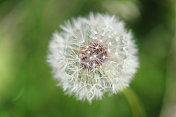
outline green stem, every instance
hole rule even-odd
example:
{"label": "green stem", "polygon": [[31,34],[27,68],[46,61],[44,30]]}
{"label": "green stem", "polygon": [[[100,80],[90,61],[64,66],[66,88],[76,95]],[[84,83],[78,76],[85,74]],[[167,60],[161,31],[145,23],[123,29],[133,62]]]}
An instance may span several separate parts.
{"label": "green stem", "polygon": [[132,112],[133,117],[147,117],[144,109],[139,99],[133,90],[129,88],[128,88],[124,90],[123,93],[128,102]]}

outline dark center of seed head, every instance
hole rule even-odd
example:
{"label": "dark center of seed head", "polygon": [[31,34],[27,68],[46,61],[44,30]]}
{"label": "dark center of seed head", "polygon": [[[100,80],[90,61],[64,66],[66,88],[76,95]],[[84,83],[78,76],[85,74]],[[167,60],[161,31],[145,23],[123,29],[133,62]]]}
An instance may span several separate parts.
{"label": "dark center of seed head", "polygon": [[87,45],[83,48],[82,47],[78,53],[79,60],[79,64],[82,68],[87,69],[91,69],[98,66],[102,65],[102,63],[106,60],[108,55],[107,50],[107,49],[102,43],[96,42],[92,42],[91,44]]}

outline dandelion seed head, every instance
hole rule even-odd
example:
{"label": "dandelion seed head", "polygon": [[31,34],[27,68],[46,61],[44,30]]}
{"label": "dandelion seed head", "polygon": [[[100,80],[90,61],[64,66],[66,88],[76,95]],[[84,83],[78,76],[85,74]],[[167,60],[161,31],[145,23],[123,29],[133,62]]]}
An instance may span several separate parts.
{"label": "dandelion seed head", "polygon": [[[107,48],[105,47],[100,43],[92,41],[90,44],[91,45],[86,46],[86,48],[84,48],[84,47],[80,49],[78,53],[79,57],[80,58],[82,62],[78,63],[82,66],[82,68],[88,69],[92,69],[93,68],[93,64],[98,65],[96,66],[100,66],[105,60],[106,59],[102,59],[102,56],[107,56]],[[86,61],[87,65],[84,64]]]}
{"label": "dandelion seed head", "polygon": [[59,86],[63,87],[63,89],[66,93],[75,95],[79,100],[87,100],[91,103],[94,98],[102,99],[104,93],[115,94],[123,89],[128,86],[136,71],[138,67],[138,58],[136,55],[137,49],[133,40],[131,32],[126,30],[123,22],[118,19],[117,17],[108,15],[100,14],[95,15],[91,14],[88,18],[79,17],[71,22],[67,22],[66,24],[61,26],[63,32],[55,32],[51,41],[49,45],[49,52],[47,61],[53,69],[53,73],[54,77],[59,81]]}

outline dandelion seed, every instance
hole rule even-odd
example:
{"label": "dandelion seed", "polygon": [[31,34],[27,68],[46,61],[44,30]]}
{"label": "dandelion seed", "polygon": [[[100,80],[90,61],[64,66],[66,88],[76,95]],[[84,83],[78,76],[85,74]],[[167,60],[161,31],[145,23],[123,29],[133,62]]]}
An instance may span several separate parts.
{"label": "dandelion seed", "polygon": [[[48,58],[47,60],[53,70],[54,77],[59,81],[58,85],[62,87],[68,94],[74,94],[79,100],[83,100],[87,99],[91,103],[94,98],[102,99],[104,93],[115,94],[123,89],[128,86],[136,71],[138,67],[138,58],[136,55],[137,49],[133,40],[132,39],[132,34],[125,30],[124,23],[114,16],[98,14],[96,15],[91,14],[88,18],[79,18],[74,20],[73,24],[69,23],[62,26],[63,32],[55,32],[51,41],[50,40]],[[125,38],[119,38],[121,37],[127,37]]]}

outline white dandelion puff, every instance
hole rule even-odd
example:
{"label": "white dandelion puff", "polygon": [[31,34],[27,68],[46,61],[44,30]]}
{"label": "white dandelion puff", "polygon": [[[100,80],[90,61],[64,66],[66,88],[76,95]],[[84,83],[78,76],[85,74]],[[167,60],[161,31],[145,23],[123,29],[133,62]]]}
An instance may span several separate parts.
{"label": "white dandelion puff", "polygon": [[89,18],[82,18],[74,19],[72,23],[68,22],[64,25],[61,26],[64,32],[55,32],[51,41],[49,45],[48,63],[49,63],[53,70],[54,77],[59,81],[58,85],[62,87],[68,94],[74,94],[79,100],[83,100],[87,99],[90,103],[94,98],[101,99],[104,93],[115,94],[123,89],[128,86],[135,73],[138,66],[138,57],[136,56],[137,50],[134,42],[132,39],[132,34],[124,28],[124,23],[114,16],[98,14],[96,15],[90,14]]}

